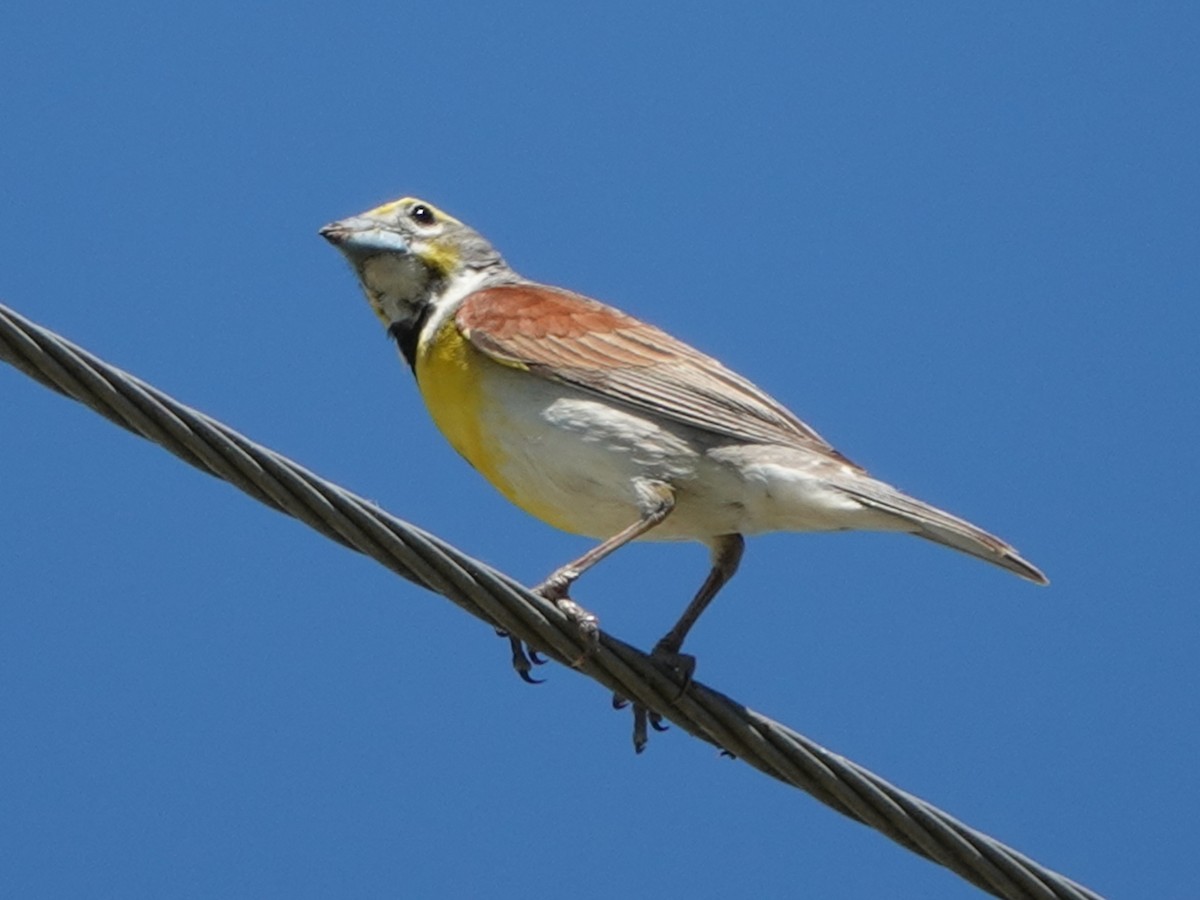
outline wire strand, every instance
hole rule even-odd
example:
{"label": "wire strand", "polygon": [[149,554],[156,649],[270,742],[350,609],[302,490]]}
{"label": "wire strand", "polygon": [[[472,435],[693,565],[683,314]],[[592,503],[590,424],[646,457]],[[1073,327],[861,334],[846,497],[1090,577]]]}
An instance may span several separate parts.
{"label": "wire strand", "polygon": [[[576,626],[554,606],[510,578],[417,527],[402,520],[107,363],[0,304],[0,357],[38,382],[93,409],[117,425],[158,444],[192,466],[231,483],[255,499],[309,525],[324,536],[373,559],[405,579],[444,596],[475,617],[513,635],[564,665],[585,655],[585,642]],[[680,695],[680,683],[663,673],[647,655],[609,635],[601,633],[599,646],[575,668],[610,689],[656,712],[685,731],[716,746],[774,778],[805,791],[837,811],[875,829],[906,848],[944,866],[986,892],[1013,900],[1101,900],[1097,893],[1045,867],[815,742],[696,681]]]}

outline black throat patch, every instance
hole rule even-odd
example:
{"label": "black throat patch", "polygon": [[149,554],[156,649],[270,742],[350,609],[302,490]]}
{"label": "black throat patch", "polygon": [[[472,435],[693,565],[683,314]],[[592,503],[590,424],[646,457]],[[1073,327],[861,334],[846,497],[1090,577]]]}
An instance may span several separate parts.
{"label": "black throat patch", "polygon": [[413,317],[394,322],[388,326],[387,333],[395,342],[408,365],[415,372],[416,355],[421,331],[429,319],[433,309],[433,304],[422,304],[419,309],[413,311]]}

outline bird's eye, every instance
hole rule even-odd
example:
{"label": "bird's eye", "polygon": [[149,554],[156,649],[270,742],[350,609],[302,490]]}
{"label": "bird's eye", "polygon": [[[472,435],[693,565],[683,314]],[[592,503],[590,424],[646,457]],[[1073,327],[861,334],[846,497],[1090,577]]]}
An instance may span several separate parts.
{"label": "bird's eye", "polygon": [[420,225],[429,226],[436,223],[436,217],[432,210],[427,206],[423,204],[418,204],[411,209],[409,213],[411,219]]}

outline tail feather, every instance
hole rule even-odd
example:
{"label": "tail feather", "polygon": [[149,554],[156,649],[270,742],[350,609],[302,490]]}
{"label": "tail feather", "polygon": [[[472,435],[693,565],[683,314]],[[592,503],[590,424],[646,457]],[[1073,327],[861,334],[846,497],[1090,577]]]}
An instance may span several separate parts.
{"label": "tail feather", "polygon": [[1014,547],[997,537],[960,518],[907,495],[882,482],[860,477],[848,483],[837,483],[836,487],[868,508],[903,520],[902,529],[918,536],[950,547],[1006,569],[1034,583],[1045,585],[1050,582],[1038,568],[1020,556]]}

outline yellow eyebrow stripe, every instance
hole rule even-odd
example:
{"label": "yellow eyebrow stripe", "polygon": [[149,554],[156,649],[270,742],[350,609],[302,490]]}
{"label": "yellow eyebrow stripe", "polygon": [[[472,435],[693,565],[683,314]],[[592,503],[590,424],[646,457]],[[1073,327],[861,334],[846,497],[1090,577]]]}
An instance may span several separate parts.
{"label": "yellow eyebrow stripe", "polygon": [[399,208],[415,204],[422,204],[431,210],[437,218],[458,224],[462,223],[432,204],[415,197],[404,197],[383,204],[370,210],[363,215],[367,217],[387,217],[393,215]]}

